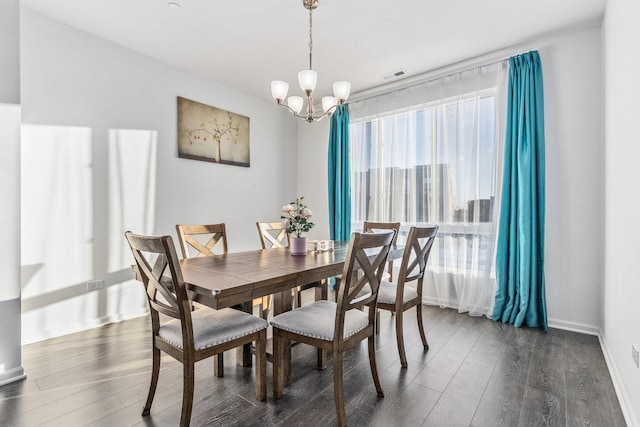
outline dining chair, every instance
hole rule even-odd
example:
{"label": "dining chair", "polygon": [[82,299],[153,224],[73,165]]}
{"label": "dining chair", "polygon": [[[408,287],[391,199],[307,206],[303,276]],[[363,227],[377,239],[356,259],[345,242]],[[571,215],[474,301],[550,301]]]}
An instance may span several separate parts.
{"label": "dining chair", "polygon": [[[257,227],[262,249],[267,249],[287,247],[289,246],[289,235],[286,228],[281,221],[279,222],[256,222]],[[293,289],[293,295],[295,306],[300,307],[302,304],[302,291],[309,289],[317,289],[316,295],[316,299],[322,299],[321,296],[326,294],[326,284],[318,282],[313,282],[315,283],[306,284],[299,286]]]}
{"label": "dining chair", "polygon": [[[230,308],[216,310],[205,307],[195,309],[188,297],[187,290],[171,236],[142,236],[127,231],[125,235],[130,247],[147,294],[152,326],[152,375],[147,400],[143,409],[142,416],[149,416],[158,381],[162,351],[169,355],[183,364],[183,393],[180,426],[189,426],[193,404],[195,369],[196,362],[234,348],[255,342],[256,347],[255,390],[256,400],[266,400],[266,331],[268,324],[264,319]],[[160,314],[172,319],[160,325]]]}
{"label": "dining chair", "polygon": [[[176,225],[176,229],[178,236],[183,258],[210,256],[215,255],[214,249],[220,254],[228,254],[227,235],[224,222],[219,224],[201,225]],[[215,248],[220,244],[222,245],[222,250]]]}
{"label": "dining chair", "polygon": [[288,247],[288,240],[289,236],[282,222],[278,221],[279,222],[257,222],[256,224],[262,248],[265,249]]}
{"label": "dining chair", "polygon": [[[280,222],[257,222],[256,224],[262,247],[264,249],[280,248],[289,246],[289,235],[281,220]],[[315,300],[327,299],[328,285],[327,281],[323,281],[297,286],[292,289],[293,306],[298,307],[302,306],[302,292],[309,289],[315,289]],[[327,367],[327,352],[321,349],[317,349],[317,367],[321,370]]]}
{"label": "dining chair", "polygon": [[[368,233],[390,230],[395,230],[395,233],[393,241],[393,245],[395,245],[397,241],[398,236],[400,229],[400,222],[383,222],[363,221],[363,232]],[[388,260],[388,271],[384,273],[383,279],[393,280],[393,260]],[[341,280],[341,276],[336,276],[335,280],[338,282]],[[339,283],[336,283],[336,289],[339,285]]]}
{"label": "dining chair", "polygon": [[[226,228],[224,222],[219,224],[197,225],[176,225],[176,231],[178,236],[183,258],[211,256],[218,254],[228,254],[228,249]],[[253,307],[257,307],[260,317],[266,320],[267,318],[269,306],[269,297],[257,298],[253,300]],[[223,353],[219,353],[214,358],[214,371],[216,376],[221,377],[224,375],[224,358]]]}
{"label": "dining chair", "polygon": [[[301,342],[333,353],[333,372],[334,398],[338,423],[341,427],[346,425],[343,382],[343,353],[367,338],[368,342],[369,364],[378,396],[384,396],[378,375],[375,354],[375,320],[376,304],[380,282],[393,238],[393,233],[352,233],[342,275],[343,279],[337,293],[337,302],[321,300],[281,314],[272,319],[274,350],[273,392],[275,398],[281,398],[284,393],[286,364],[291,362],[287,357],[290,353],[290,341]],[[362,297],[356,298],[366,284],[372,290]],[[361,311],[360,304],[369,306],[368,313]]]}
{"label": "dining chair", "polygon": [[[393,241],[394,246],[397,242],[397,241],[400,230],[401,222],[385,222],[363,221],[363,232],[368,233],[380,231],[391,230],[395,230],[395,233]],[[388,267],[387,271],[388,275],[388,281],[393,281],[393,260],[388,260]]]}
{"label": "dining chair", "polygon": [[[424,275],[429,256],[438,230],[438,226],[430,226],[426,227],[411,227],[408,234],[396,284],[383,280],[380,285],[377,308],[390,311],[395,314],[396,337],[398,349],[402,367],[407,368],[407,361],[404,344],[403,331],[403,313],[411,308],[416,307],[418,329],[425,350],[429,349],[425,333],[421,309]],[[415,288],[406,285],[407,283],[417,281]]]}

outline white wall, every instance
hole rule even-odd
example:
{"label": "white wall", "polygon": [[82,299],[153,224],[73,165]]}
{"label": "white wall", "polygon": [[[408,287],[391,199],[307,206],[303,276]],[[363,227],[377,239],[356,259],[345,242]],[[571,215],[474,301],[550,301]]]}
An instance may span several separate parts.
{"label": "white wall", "polygon": [[596,334],[602,326],[603,250],[603,205],[604,189],[603,162],[601,50],[600,29],[596,28],[562,38],[540,49],[544,82],[546,139],[546,244],[545,257],[547,306],[550,326]]}
{"label": "white wall", "polygon": [[[602,325],[601,302],[602,298],[603,264],[602,260],[603,222],[602,208],[603,190],[601,82],[600,28],[594,28],[545,43],[539,50],[543,66],[545,91],[547,208],[546,213],[546,281],[548,316],[551,325],[596,334]],[[324,237],[328,236],[328,214],[326,164],[329,126],[328,122],[324,125],[302,123],[298,125],[298,191],[308,197]]]}
{"label": "white wall", "polygon": [[312,220],[316,226],[306,235],[310,239],[329,239],[330,235],[329,228],[328,203],[328,137],[330,125],[330,119],[326,118],[319,122],[310,123],[297,119],[297,128],[298,144],[297,153],[298,175],[297,186],[299,195],[305,196],[305,202],[314,214]]}
{"label": "white wall", "polygon": [[21,356],[20,337],[21,333],[20,312],[21,303],[20,292],[20,167],[20,120],[21,112],[20,105],[19,0],[8,0],[0,2],[0,144],[2,151],[0,158],[0,222],[3,226],[0,232],[0,239],[3,243],[0,251],[0,385],[24,378],[24,371],[21,365]]}
{"label": "white wall", "polygon": [[19,0],[3,0],[0,5],[0,102],[7,104],[20,104],[20,87],[19,46],[20,31],[19,22]]}
{"label": "white wall", "polygon": [[[279,218],[281,206],[296,195],[296,162],[295,125],[283,109],[215,82],[180,70],[130,50],[61,24],[22,8],[22,90],[24,135],[23,148],[31,154],[23,158],[23,198],[33,206],[23,209],[23,243],[29,240],[31,248],[23,248],[23,342],[29,342],[144,313],[146,306],[140,285],[132,280],[127,267],[133,262],[126,250],[123,234],[126,227],[137,233],[149,228],[154,233],[175,235],[175,224],[226,222],[229,236],[229,250],[236,251],[259,248],[255,221]],[[181,96],[250,117],[251,167],[247,168],[177,158],[176,99]],[[139,200],[131,197],[141,188],[156,190],[144,195],[151,205],[130,206]],[[108,289],[86,293],[86,281],[104,279]],[[31,245],[30,234],[44,233],[42,243],[48,250],[40,250]],[[143,179],[154,174],[139,171],[155,168],[155,180]]]}
{"label": "white wall", "polygon": [[640,350],[640,286],[637,278],[640,253],[638,220],[640,216],[640,110],[640,81],[637,76],[640,65],[640,51],[637,46],[640,35],[638,24],[640,17],[640,3],[635,0],[608,0],[603,24],[605,133],[605,175],[606,181],[604,207],[605,226],[606,230],[605,245],[604,341],[614,368],[614,376],[622,385],[622,392],[632,425],[640,425],[640,370],[634,365],[631,355],[632,344]]}

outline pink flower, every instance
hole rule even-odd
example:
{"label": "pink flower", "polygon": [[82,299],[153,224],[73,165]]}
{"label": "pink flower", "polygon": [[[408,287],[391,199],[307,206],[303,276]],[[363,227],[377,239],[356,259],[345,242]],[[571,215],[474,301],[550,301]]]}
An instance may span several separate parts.
{"label": "pink flower", "polygon": [[281,217],[283,226],[286,228],[288,233],[295,234],[298,238],[303,232],[307,232],[315,225],[309,221],[313,214],[311,210],[307,208],[307,206],[302,203],[303,196],[288,204],[282,207],[282,213]]}
{"label": "pink flower", "polygon": [[283,214],[286,216],[294,216],[295,214],[295,207],[292,205],[291,204],[283,206]]}

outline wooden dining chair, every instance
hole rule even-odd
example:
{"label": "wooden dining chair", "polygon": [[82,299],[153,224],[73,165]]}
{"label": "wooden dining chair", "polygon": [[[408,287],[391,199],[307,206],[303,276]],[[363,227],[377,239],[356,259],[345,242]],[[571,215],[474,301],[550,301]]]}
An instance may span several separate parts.
{"label": "wooden dining chair", "polygon": [[[209,256],[228,253],[227,236],[224,222],[219,224],[201,225],[176,225],[176,231],[178,235],[183,257],[183,258]],[[269,296],[262,298],[256,298],[253,302],[254,307],[257,306],[261,317],[266,320],[268,312],[269,302]],[[221,250],[215,248],[221,246]]]}
{"label": "wooden dining chair", "polygon": [[[396,244],[401,224],[400,222],[382,222],[364,221],[363,226],[363,232],[370,233],[382,231],[395,230],[395,233],[393,241],[393,245]],[[383,277],[384,280],[393,281],[393,260],[388,260],[388,270]],[[339,286],[340,276],[335,276],[336,284],[336,288]],[[377,326],[377,332],[379,332],[379,326]]]}
{"label": "wooden dining chair", "polygon": [[[380,231],[391,230],[395,230],[395,233],[393,241],[393,245],[395,245],[397,241],[400,230],[401,222],[382,222],[364,221],[363,226],[363,232],[368,233]],[[387,271],[388,275],[388,281],[393,281],[393,260],[388,260],[388,267]]]}
{"label": "wooden dining chair", "polygon": [[[341,427],[346,425],[343,383],[343,362],[344,352],[367,338],[369,361],[374,383],[379,396],[384,396],[378,375],[375,354],[375,320],[376,304],[380,282],[393,238],[393,233],[352,233],[342,275],[343,279],[338,290],[337,302],[322,300],[281,314],[272,319],[274,347],[274,364],[273,385],[274,397],[279,398],[284,394],[286,364],[291,362],[284,358],[290,354],[290,341],[301,342],[333,353],[333,371],[334,397],[338,423]],[[372,291],[359,298],[355,298],[367,284]],[[359,309],[363,305],[368,305],[369,309],[367,314]]]}
{"label": "wooden dining chair", "polygon": [[[281,221],[279,222],[257,222],[256,224],[262,248],[263,249],[267,249],[287,247],[289,246],[289,235],[286,228]],[[323,299],[318,297],[318,295],[326,295],[326,284],[318,282],[313,282],[315,283],[306,284],[299,286],[293,289],[293,295],[295,306],[298,307],[302,305],[302,291],[309,289],[318,289],[316,293],[316,299]]]}
{"label": "wooden dining chair", "polygon": [[219,224],[201,225],[176,225],[176,229],[183,257],[184,258],[211,256],[217,254],[228,254],[227,235],[224,222]]}
{"label": "wooden dining chair", "polygon": [[[219,224],[197,225],[176,225],[176,231],[178,236],[183,258],[211,256],[218,254],[228,254],[228,249],[226,228],[224,222]],[[257,298],[253,300],[253,308],[257,307],[260,317],[266,320],[267,318],[269,306],[269,296],[261,298]],[[216,376],[222,377],[224,374],[224,357],[222,352],[214,357],[214,371]]]}
{"label": "wooden dining chair", "polygon": [[[263,249],[281,248],[289,246],[289,235],[281,220],[277,222],[256,222],[262,248]],[[309,289],[315,289],[315,300],[327,299],[328,285],[327,281],[323,281],[297,286],[292,289],[292,306],[297,307],[302,306],[302,292]],[[317,359],[318,369],[324,369],[327,365],[327,356],[326,351],[319,349]]]}
{"label": "wooden dining chair", "polygon": [[[194,391],[195,363],[201,360],[234,348],[255,342],[256,349],[255,390],[256,400],[266,400],[266,329],[268,325],[264,319],[230,308],[216,310],[204,307],[195,309],[189,298],[172,238],[168,236],[147,236],[137,235],[127,231],[125,235],[131,249],[145,288],[149,305],[152,327],[152,374],[147,400],[143,409],[142,416],[149,415],[156,389],[160,370],[161,350],[183,364],[183,393],[180,426],[188,426],[191,418]],[[160,313],[173,319],[160,325]]]}
{"label": "wooden dining chair", "polygon": [[266,249],[288,247],[289,236],[282,222],[278,221],[279,222],[257,222],[256,224],[261,244],[262,249]]}
{"label": "wooden dining chair", "polygon": [[[385,280],[381,282],[377,304],[378,309],[388,310],[395,314],[396,338],[401,363],[403,368],[407,368],[407,361],[404,344],[403,331],[403,313],[411,308],[416,306],[417,322],[420,335],[425,350],[429,349],[425,333],[421,310],[424,276],[426,267],[432,246],[436,237],[438,226],[429,226],[427,227],[411,227],[409,231],[396,284]],[[407,285],[407,283],[416,281],[416,289]]]}
{"label": "wooden dining chair", "polygon": [[[288,247],[288,234],[281,221],[277,222],[256,222],[257,227],[262,249],[270,249],[275,248]],[[270,296],[266,296],[264,300],[266,305],[263,309],[264,314],[263,318],[267,319],[270,308],[270,303],[271,301]]]}

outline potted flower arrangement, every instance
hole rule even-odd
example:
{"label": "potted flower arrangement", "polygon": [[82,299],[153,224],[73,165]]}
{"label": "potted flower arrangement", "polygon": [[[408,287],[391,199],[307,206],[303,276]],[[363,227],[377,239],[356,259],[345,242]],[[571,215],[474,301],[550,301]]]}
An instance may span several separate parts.
{"label": "potted flower arrangement", "polygon": [[290,253],[293,255],[306,255],[307,251],[307,238],[300,235],[304,232],[308,232],[315,224],[309,221],[312,216],[312,211],[307,206],[302,203],[304,195],[287,205],[283,206],[283,213],[281,217],[283,224],[290,236]]}

